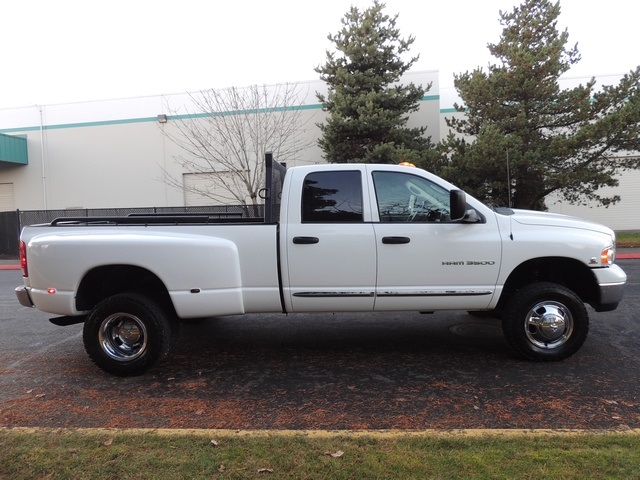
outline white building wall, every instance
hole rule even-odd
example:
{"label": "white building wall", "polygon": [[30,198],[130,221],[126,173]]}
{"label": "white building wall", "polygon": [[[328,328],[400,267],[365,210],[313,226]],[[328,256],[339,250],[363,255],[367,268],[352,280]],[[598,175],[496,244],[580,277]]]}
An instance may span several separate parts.
{"label": "white building wall", "polygon": [[[15,207],[22,210],[166,206],[184,206],[186,193],[181,189],[169,186],[163,179],[165,171],[181,182],[185,171],[175,162],[175,157],[185,153],[163,134],[163,130],[172,135],[177,133],[175,116],[199,113],[188,94],[170,95],[24,108],[0,111],[0,132],[12,135],[22,135],[27,137],[29,165],[13,165],[0,162],[0,183],[9,183],[13,185]],[[316,92],[326,93],[326,83],[318,81],[300,84],[301,120],[307,130],[300,142],[312,144],[295,158],[287,160],[290,166],[323,162],[321,149],[316,145],[320,132],[316,125],[323,122],[326,116],[317,100]],[[439,139],[438,71],[410,73],[405,80],[418,84],[434,84],[418,111],[410,116],[409,126],[428,126],[428,133],[436,143]],[[156,121],[159,114],[168,114],[169,120],[165,125]]]}
{"label": "white building wall", "polygon": [[621,199],[616,205],[606,208],[601,206],[587,205],[572,205],[561,200],[556,196],[547,196],[547,205],[550,212],[582,217],[606,225],[615,230],[640,230],[640,217],[638,213],[640,208],[640,170],[626,172],[619,177],[619,187],[613,188],[608,187],[600,190],[599,195],[606,196],[620,195]]}

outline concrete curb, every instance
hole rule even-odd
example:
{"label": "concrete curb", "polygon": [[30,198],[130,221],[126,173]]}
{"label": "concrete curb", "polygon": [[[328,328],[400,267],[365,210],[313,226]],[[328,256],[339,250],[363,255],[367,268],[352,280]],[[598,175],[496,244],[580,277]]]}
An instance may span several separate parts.
{"label": "concrete curb", "polygon": [[22,266],[18,265],[10,264],[8,265],[0,265],[0,270],[20,270]]}
{"label": "concrete curb", "polygon": [[640,253],[617,253],[616,256],[617,259],[640,259]]}
{"label": "concrete curb", "polygon": [[194,436],[203,437],[289,437],[322,438],[348,437],[355,438],[367,437],[382,438],[422,437],[451,438],[513,437],[522,436],[566,436],[611,435],[640,436],[640,429],[499,429],[462,429],[440,430],[435,429],[419,430],[241,430],[219,429],[191,429],[139,428],[130,429],[122,428],[51,428],[29,427],[0,427],[0,432],[11,432],[27,434],[44,434],[113,435],[121,434],[126,435]]}

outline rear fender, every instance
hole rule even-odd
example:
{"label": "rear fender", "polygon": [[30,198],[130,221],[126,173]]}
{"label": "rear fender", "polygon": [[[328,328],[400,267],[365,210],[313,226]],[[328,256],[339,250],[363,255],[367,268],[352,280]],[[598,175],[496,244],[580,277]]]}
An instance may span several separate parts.
{"label": "rear fender", "polygon": [[131,265],[152,272],[164,284],[179,317],[187,318],[226,314],[244,313],[242,283],[238,250],[233,242],[223,238],[183,233],[139,231],[131,232],[106,232],[98,233],[90,232],[66,232],[59,234],[36,236],[29,241],[28,247],[31,293],[36,307],[42,310],[63,315],[76,315],[83,314],[75,308],[75,298],[81,279],[94,269],[111,265]]}

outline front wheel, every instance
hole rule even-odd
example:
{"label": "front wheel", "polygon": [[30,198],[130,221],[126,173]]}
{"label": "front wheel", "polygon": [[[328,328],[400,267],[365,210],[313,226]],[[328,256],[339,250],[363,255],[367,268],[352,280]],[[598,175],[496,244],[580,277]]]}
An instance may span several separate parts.
{"label": "front wheel", "polygon": [[169,317],[153,300],[144,295],[132,293],[123,293],[107,298],[96,306],[85,322],[83,333],[84,348],[93,362],[104,371],[119,376],[130,376],[142,374],[152,366],[166,357],[172,344],[172,326]]}
{"label": "front wheel", "polygon": [[580,349],[587,337],[589,326],[588,312],[580,298],[572,291],[560,285],[546,282],[541,282],[526,286],[516,292],[507,303],[502,320],[503,329],[506,339],[518,354],[527,359],[541,361],[558,361],[569,357]]}

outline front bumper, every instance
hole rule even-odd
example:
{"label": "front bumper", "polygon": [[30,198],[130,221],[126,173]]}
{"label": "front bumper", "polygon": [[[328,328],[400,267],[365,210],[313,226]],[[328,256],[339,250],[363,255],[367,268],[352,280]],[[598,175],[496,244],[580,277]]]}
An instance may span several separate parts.
{"label": "front bumper", "polygon": [[33,307],[34,305],[32,301],[28,290],[26,286],[20,286],[14,289],[17,297],[20,304],[26,307]]}

